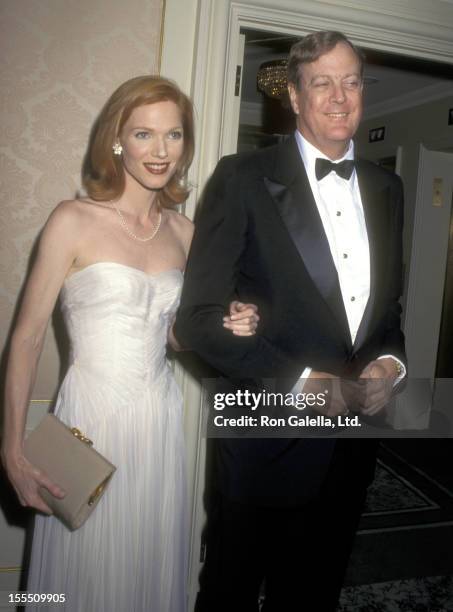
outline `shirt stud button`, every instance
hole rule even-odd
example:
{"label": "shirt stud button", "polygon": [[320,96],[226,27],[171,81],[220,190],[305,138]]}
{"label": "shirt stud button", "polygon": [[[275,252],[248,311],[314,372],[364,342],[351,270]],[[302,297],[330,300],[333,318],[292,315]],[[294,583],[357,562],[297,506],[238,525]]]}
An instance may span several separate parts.
{"label": "shirt stud button", "polygon": [[354,302],[355,301],[355,297],[353,295],[351,298],[351,302]]}

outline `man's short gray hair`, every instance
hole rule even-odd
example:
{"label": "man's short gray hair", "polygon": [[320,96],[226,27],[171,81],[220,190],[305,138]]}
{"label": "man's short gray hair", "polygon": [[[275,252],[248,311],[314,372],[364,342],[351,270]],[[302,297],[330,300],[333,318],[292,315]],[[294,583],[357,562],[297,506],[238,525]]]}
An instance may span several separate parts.
{"label": "man's short gray hair", "polygon": [[353,51],[356,55],[360,65],[360,76],[363,76],[363,66],[365,58],[363,52],[352,43],[345,35],[340,32],[334,31],[320,31],[308,35],[297,42],[291,47],[288,59],[287,72],[287,81],[295,86],[296,89],[300,89],[300,67],[304,64],[313,62],[326,53],[330,51],[339,43],[347,44]]}

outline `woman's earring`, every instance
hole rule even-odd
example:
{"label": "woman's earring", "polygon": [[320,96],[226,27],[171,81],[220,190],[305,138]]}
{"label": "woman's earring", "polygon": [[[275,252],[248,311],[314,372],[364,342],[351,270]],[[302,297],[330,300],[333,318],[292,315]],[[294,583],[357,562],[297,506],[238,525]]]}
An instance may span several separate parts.
{"label": "woman's earring", "polygon": [[118,155],[117,156],[121,155],[123,150],[122,145],[118,142],[117,142],[113,144],[112,148],[114,155]]}

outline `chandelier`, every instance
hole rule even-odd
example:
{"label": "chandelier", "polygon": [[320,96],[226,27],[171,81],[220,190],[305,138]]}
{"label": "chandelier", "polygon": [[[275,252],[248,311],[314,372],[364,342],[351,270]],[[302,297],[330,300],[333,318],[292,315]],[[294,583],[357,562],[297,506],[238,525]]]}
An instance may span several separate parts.
{"label": "chandelier", "polygon": [[[278,59],[265,62],[261,64],[257,74],[257,83],[258,89],[264,93],[269,97],[276,99],[281,99],[287,90],[287,59]],[[379,79],[370,75],[365,75],[362,82],[366,85],[371,85],[379,82]]]}
{"label": "chandelier", "polygon": [[271,98],[280,99],[287,88],[287,74],[286,76],[287,63],[287,59],[279,59],[265,62],[261,64],[257,74],[257,88]]}

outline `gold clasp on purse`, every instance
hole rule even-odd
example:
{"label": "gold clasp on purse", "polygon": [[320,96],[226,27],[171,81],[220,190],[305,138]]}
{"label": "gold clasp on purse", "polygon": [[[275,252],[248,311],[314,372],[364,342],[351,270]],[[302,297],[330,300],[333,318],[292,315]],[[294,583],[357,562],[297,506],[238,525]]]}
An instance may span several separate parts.
{"label": "gold clasp on purse", "polygon": [[93,443],[89,438],[85,437],[83,433],[77,428],[73,427],[72,429],[71,427],[71,433],[82,442],[92,447]]}
{"label": "gold clasp on purse", "polygon": [[109,480],[110,480],[110,476],[107,478],[98,486],[90,497],[88,501],[88,505],[91,506],[96,502],[103,492]]}

